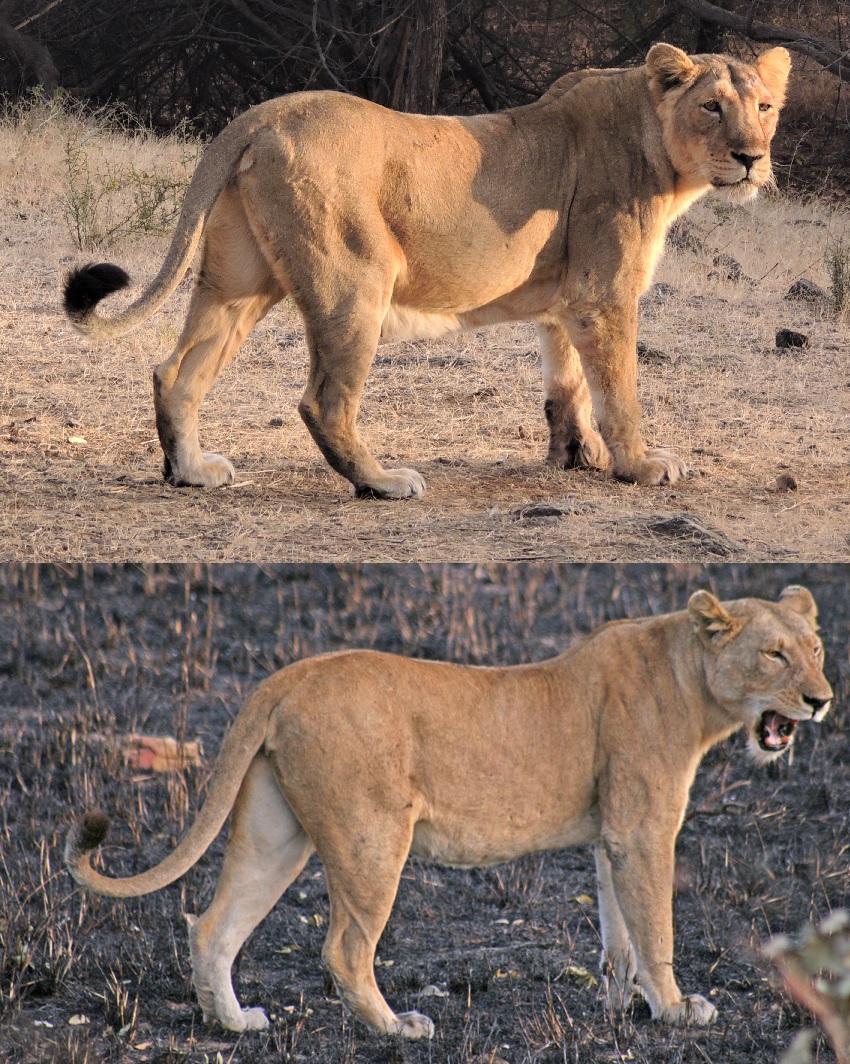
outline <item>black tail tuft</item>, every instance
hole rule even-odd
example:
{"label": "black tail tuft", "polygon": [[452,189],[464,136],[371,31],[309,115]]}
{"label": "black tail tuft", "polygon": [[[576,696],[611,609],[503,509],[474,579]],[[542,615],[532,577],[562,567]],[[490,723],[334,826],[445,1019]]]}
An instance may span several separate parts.
{"label": "black tail tuft", "polygon": [[99,810],[93,810],[85,813],[82,819],[75,828],[75,848],[84,853],[91,851],[100,845],[106,837],[110,826],[110,819],[107,814]]}
{"label": "black tail tuft", "polygon": [[80,323],[86,320],[95,306],[105,297],[129,285],[130,279],[127,273],[119,267],[108,263],[94,264],[90,263],[69,273],[66,277],[64,291],[64,308],[71,320]]}

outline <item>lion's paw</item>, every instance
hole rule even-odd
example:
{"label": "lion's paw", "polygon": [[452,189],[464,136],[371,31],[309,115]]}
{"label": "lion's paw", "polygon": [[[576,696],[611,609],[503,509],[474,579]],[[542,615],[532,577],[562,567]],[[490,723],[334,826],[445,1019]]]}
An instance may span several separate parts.
{"label": "lion's paw", "polygon": [[396,499],[417,498],[422,496],[426,489],[426,483],[421,474],[414,470],[405,468],[383,470],[381,476],[368,484],[352,485],[352,493],[358,498]]}
{"label": "lion's paw", "polygon": [[684,998],[677,1004],[663,1007],[657,1011],[653,1010],[653,1019],[678,1025],[693,1025],[704,1026],[713,1023],[717,1016],[717,1009],[702,996],[694,994]]}
{"label": "lion's paw", "polygon": [[606,470],[610,464],[610,454],[606,445],[599,434],[595,432],[589,432],[582,438],[572,438],[567,442],[552,437],[546,459],[546,464],[554,468],[573,469],[589,469]]}
{"label": "lion's paw", "polygon": [[410,1039],[433,1038],[435,1031],[435,1026],[432,1020],[427,1016],[412,1010],[411,1012],[401,1013],[396,1016],[398,1023],[397,1034],[402,1037]]}
{"label": "lion's paw", "polygon": [[270,1027],[270,1022],[266,1013],[263,1008],[258,1007],[243,1010],[242,1014],[245,1019],[245,1030],[262,1030]]}
{"label": "lion's paw", "polygon": [[227,459],[220,455],[212,453],[203,453],[201,460],[179,469],[172,467],[171,475],[166,478],[175,486],[194,486],[212,488],[223,486],[235,482],[235,468]]}
{"label": "lion's paw", "polygon": [[257,1007],[246,1009],[239,1009],[238,1004],[235,1010],[228,1009],[225,1014],[213,1013],[204,1008],[204,1019],[205,1023],[216,1022],[226,1029],[236,1032],[243,1032],[249,1030],[264,1030],[270,1026],[270,1022],[264,1009]]}
{"label": "lion's paw", "polygon": [[633,481],[642,486],[653,486],[666,483],[674,484],[682,477],[687,477],[688,469],[682,460],[672,452],[657,448],[648,448],[645,457],[633,463],[631,467],[618,474],[622,479]]}

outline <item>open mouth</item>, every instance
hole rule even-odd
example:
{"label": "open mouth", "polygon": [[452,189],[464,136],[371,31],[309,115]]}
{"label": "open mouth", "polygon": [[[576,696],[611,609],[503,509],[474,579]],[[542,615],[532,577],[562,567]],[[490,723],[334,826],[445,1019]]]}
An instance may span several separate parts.
{"label": "open mouth", "polygon": [[776,711],[768,710],[763,713],[757,723],[755,730],[755,736],[759,746],[764,752],[774,753],[785,749],[792,744],[798,721],[786,717]]}
{"label": "open mouth", "polygon": [[748,174],[737,180],[726,180],[719,177],[713,178],[711,182],[714,188],[721,189],[736,189],[750,186],[755,188],[755,183],[752,181],[751,176]]}

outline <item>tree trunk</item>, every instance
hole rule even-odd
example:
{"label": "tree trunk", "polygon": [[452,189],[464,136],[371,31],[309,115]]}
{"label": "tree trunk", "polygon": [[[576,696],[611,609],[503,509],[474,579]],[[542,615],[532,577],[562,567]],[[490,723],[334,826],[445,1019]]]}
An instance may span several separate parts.
{"label": "tree trunk", "polygon": [[431,114],[435,110],[442,72],[444,52],[446,40],[447,8],[446,0],[415,0],[415,6],[409,51],[408,68],[402,103],[403,109],[409,112]]}
{"label": "tree trunk", "polygon": [[9,21],[5,4],[0,9],[0,47],[4,48],[14,56],[24,73],[33,77],[46,95],[50,95],[59,87],[59,73],[47,48],[15,29]]}

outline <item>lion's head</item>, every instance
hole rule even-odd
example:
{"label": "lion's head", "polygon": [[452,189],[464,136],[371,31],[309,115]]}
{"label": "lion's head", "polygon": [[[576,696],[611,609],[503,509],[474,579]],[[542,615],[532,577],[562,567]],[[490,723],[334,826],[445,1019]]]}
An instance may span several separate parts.
{"label": "lion's head", "polygon": [[704,655],[705,674],[711,694],[733,721],[744,723],[748,729],[748,749],[756,761],[764,764],[784,754],[792,746],[798,722],[806,720],[821,721],[830,708],[833,692],[823,673],[823,646],[817,634],[817,608],[810,591],[797,585],[785,589],[776,604],[750,599],[721,603],[707,591],[696,592],[687,604],[691,622],[706,651]]}
{"label": "lion's head", "polygon": [[648,53],[646,63],[650,84],[664,132],[665,147],[677,173],[686,186],[696,188],[708,185],[724,190],[730,199],[740,202],[754,197],[759,189],[772,181],[770,147],[784,98],[791,63],[789,53],[783,48],[774,48],[764,53],[753,66],[724,55],[690,55],[671,45],[657,44]]}

